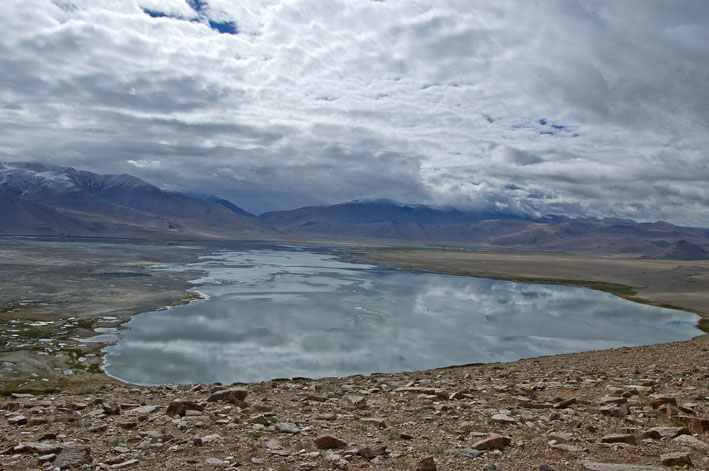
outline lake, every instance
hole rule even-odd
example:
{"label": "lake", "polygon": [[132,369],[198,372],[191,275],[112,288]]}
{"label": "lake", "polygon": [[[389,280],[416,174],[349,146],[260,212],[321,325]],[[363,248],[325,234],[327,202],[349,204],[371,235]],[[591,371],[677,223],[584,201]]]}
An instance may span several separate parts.
{"label": "lake", "polygon": [[336,254],[296,248],[219,251],[190,266],[154,267],[158,270],[202,270],[205,274],[195,287],[209,299],[136,316],[126,326],[117,343],[106,348],[106,372],[112,376],[135,384],[249,382],[285,377],[318,377],[419,370],[460,364],[507,361],[536,356],[683,340],[702,334],[695,326],[699,317],[690,313],[634,303],[606,293],[578,287],[520,283],[467,277],[406,272],[341,261]]}

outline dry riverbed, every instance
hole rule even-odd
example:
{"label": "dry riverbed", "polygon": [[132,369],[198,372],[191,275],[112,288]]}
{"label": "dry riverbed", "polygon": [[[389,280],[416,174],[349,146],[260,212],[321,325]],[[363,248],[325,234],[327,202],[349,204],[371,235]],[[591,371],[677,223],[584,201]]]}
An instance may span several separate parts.
{"label": "dry riverbed", "polygon": [[[528,359],[504,364],[474,365],[419,372],[319,379],[293,379],[242,385],[172,385],[136,388],[110,379],[99,371],[101,343],[85,343],[97,328],[113,329],[136,313],[189,301],[186,290],[199,273],[150,270],[151,265],[192,262],[210,249],[121,242],[110,246],[41,243],[9,238],[0,244],[0,378],[5,396],[0,401],[0,469],[173,469],[312,470],[317,469],[542,470],[654,471],[676,466],[709,470],[709,337],[705,335],[686,342]],[[707,313],[706,262],[678,262],[515,254],[481,254],[416,251],[415,256],[394,252],[368,252],[368,260],[405,268],[524,280],[584,280],[631,287],[646,299]]]}

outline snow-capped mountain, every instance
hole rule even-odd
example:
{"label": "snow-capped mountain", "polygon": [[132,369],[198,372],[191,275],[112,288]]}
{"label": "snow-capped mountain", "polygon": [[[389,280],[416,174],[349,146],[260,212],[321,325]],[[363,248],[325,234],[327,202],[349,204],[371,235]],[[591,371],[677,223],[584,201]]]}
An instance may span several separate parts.
{"label": "snow-capped mountain", "polygon": [[70,168],[22,162],[10,163],[0,162],[0,234],[60,235],[165,238],[226,238],[257,235],[270,233],[270,229],[257,219],[237,214],[217,203],[166,191],[130,175],[102,175]]}

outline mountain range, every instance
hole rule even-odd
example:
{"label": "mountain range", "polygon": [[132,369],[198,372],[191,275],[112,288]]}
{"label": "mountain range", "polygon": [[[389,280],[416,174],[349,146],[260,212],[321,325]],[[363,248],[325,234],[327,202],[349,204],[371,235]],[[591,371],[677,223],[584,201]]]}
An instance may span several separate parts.
{"label": "mountain range", "polygon": [[466,211],[460,209],[401,204],[386,200],[361,200],[327,206],[319,206],[272,212],[255,216],[227,200],[217,197],[166,191],[130,175],[102,175],[76,169],[23,162],[0,164],[0,235],[119,237],[170,240],[200,240],[204,239],[241,240],[245,239],[345,241],[410,245],[447,245],[492,250],[529,250],[585,254],[616,254],[671,259],[709,259],[709,229],[682,227],[666,223],[639,223],[627,220],[584,220],[553,216],[537,219],[502,212]]}

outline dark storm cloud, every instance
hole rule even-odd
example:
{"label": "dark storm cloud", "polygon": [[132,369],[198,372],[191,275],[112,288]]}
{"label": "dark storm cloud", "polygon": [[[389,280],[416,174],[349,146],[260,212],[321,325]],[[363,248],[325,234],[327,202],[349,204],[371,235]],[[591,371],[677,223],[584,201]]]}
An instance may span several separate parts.
{"label": "dark storm cloud", "polygon": [[561,0],[492,2],[460,0],[429,2],[394,0],[384,2],[344,1],[112,0],[9,0],[0,14],[0,156],[4,160],[36,160],[106,172],[130,173],[167,188],[217,194],[255,211],[328,203],[364,197],[383,197],[412,202],[500,208],[531,214],[563,213],[574,216],[619,216],[708,226],[709,136],[709,3],[697,1],[599,1]]}

